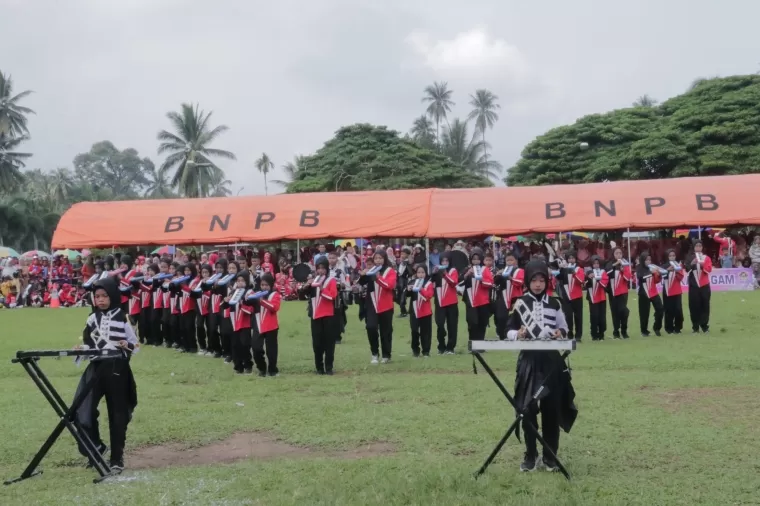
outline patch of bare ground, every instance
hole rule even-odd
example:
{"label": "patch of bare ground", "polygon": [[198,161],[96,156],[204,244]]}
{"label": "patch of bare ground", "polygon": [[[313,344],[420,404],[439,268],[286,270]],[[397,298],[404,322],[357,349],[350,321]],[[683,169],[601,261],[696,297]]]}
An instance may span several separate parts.
{"label": "patch of bare ground", "polygon": [[259,433],[237,433],[224,440],[199,447],[188,448],[177,445],[159,445],[140,448],[128,454],[129,468],[140,469],[231,463],[243,460],[255,459],[330,457],[349,459],[367,458],[395,453],[395,447],[388,443],[379,442],[366,444],[349,450],[335,451],[324,451],[287,444],[270,435]]}
{"label": "patch of bare ground", "polygon": [[760,388],[754,387],[718,387],[714,388],[685,388],[665,390],[646,389],[640,388],[641,391],[645,391],[654,398],[657,403],[663,406],[665,410],[675,413],[680,412],[687,412],[702,414],[715,423],[723,424],[737,422],[736,413],[742,413],[742,420],[756,419],[760,414],[760,405],[757,401],[760,396]]}

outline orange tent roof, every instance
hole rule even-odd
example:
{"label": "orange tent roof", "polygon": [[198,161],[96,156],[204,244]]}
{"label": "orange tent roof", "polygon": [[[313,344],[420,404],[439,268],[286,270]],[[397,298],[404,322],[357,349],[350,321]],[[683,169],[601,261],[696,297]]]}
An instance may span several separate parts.
{"label": "orange tent roof", "polygon": [[500,236],[539,232],[674,228],[686,226],[760,225],[760,206],[756,205],[760,174],[690,178],[554,186],[447,190],[428,189],[373,192],[351,192],[220,198],[104,202],[75,204],[61,218],[53,238],[52,248],[75,248],[120,245],[233,243],[238,242],[268,242],[286,239],[313,239],[351,237],[411,237],[456,238],[495,234]]}

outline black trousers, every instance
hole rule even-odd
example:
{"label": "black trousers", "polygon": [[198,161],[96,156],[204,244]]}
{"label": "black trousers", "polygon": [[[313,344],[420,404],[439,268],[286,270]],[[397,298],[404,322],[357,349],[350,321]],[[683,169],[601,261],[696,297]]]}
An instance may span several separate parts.
{"label": "black trousers", "polygon": [[149,307],[145,308],[142,308],[140,313],[139,318],[138,334],[140,343],[144,344],[147,343],[152,343],[151,329],[151,325],[152,309]]}
{"label": "black trousers", "polygon": [[230,318],[223,316],[223,313],[220,313],[220,337],[223,357],[232,357],[232,347],[233,327]]}
{"label": "black trousers", "polygon": [[366,328],[372,356],[379,356],[382,350],[382,357],[390,359],[392,350],[393,318],[394,310],[389,310],[375,316],[376,321],[376,325],[372,325],[368,319]]}
{"label": "black trousers", "polygon": [[218,354],[223,354],[222,346],[220,336],[220,321],[222,317],[222,312],[217,313],[209,312],[207,324],[208,350]]}
{"label": "black trousers", "polygon": [[397,286],[396,291],[397,289],[397,301],[400,307],[401,315],[407,315],[407,293],[406,289],[407,287],[405,282],[403,286]]}
{"label": "black trousers", "polygon": [[279,371],[277,366],[278,356],[278,336],[279,328],[271,331],[260,334],[254,330],[252,338],[253,358],[257,368],[260,372],[275,376]]}
{"label": "black trousers", "polygon": [[[528,422],[538,429],[538,413],[540,410],[541,416],[541,432],[544,439],[555,455],[557,455],[559,442],[560,432],[559,416],[560,408],[559,395],[555,392],[550,392],[547,396],[539,401],[531,403],[523,420],[523,431],[527,454],[534,457],[538,457],[537,446],[537,438],[527,427]],[[551,459],[550,455],[544,448],[543,453],[544,459]]]}
{"label": "black trousers", "polygon": [[234,331],[231,336],[231,351],[234,368],[234,371],[241,372],[245,369],[252,369],[253,365],[251,353],[251,328],[244,328],[237,331]]}
{"label": "black trousers", "polygon": [[583,298],[579,298],[572,300],[567,300],[563,298],[562,301],[562,307],[568,327],[568,338],[581,341],[583,336]]}
{"label": "black trousers", "polygon": [[590,324],[590,332],[593,340],[598,340],[603,339],[607,328],[607,301],[602,301],[597,303],[593,303],[589,302]]}
{"label": "black trousers", "polygon": [[340,315],[330,316],[311,320],[311,332],[316,371],[321,373],[328,372],[333,370],[334,358],[336,343],[336,336],[339,336],[340,324]]}
{"label": "black trousers", "polygon": [[[99,414],[98,405],[104,396],[106,401],[109,425],[111,461],[122,461],[126,438],[127,427],[131,417],[129,402],[130,378],[132,377],[128,359],[93,360],[87,367],[99,372],[99,378],[90,394],[91,398],[87,400],[86,405],[90,412],[80,415],[80,421],[87,422],[82,424],[84,429],[96,447],[103,446],[98,421]],[[80,447],[80,452],[85,455],[84,449]]]}
{"label": "black trousers", "polygon": [[171,321],[172,317],[171,312],[169,308],[162,308],[162,337],[164,341],[168,344],[172,344],[171,325]]}
{"label": "black trousers", "polygon": [[655,312],[653,329],[656,333],[662,329],[663,315],[664,314],[662,301],[659,295],[649,299],[646,295],[639,293],[638,300],[641,333],[645,335],[649,333],[648,329],[650,310],[650,305],[653,307]]}
{"label": "black trousers", "polygon": [[627,334],[628,322],[629,314],[630,312],[627,306],[628,300],[628,293],[621,295],[610,297],[610,308],[612,320],[613,330],[616,334],[622,331],[623,334]]}
{"label": "black trousers", "polygon": [[692,324],[692,329],[696,331],[700,329],[705,332],[709,330],[710,307],[711,289],[709,285],[700,288],[689,285],[689,307],[690,317]]}
{"label": "black trousers", "polygon": [[684,319],[682,303],[682,295],[669,296],[664,296],[663,302],[664,312],[664,328],[667,333],[680,332],[682,331]]}
{"label": "black trousers", "polygon": [[[440,307],[436,298],[435,317],[437,329],[438,351],[441,352],[449,351],[453,352],[456,347],[458,334],[459,309],[459,305],[455,303],[444,307]],[[446,340],[448,330],[448,343]]]}
{"label": "black trousers", "polygon": [[178,345],[182,345],[182,337],[180,322],[180,314],[170,314],[169,321],[169,342]]}
{"label": "black trousers", "polygon": [[151,312],[151,334],[152,344],[157,345],[162,345],[164,338],[162,323],[163,309],[159,308],[153,308]]}
{"label": "black trousers", "polygon": [[208,350],[207,343],[207,323],[210,315],[202,315],[198,310],[195,323],[195,332],[197,340],[197,345],[199,349],[204,350]]}
{"label": "black trousers", "polygon": [[467,308],[467,317],[469,340],[484,340],[486,336],[486,331],[488,326],[491,313],[491,309],[489,303],[478,307],[471,307]]}
{"label": "black trousers", "polygon": [[181,339],[180,343],[185,350],[189,352],[197,352],[198,348],[198,345],[196,341],[196,311],[190,311],[180,315]]}
{"label": "black trousers", "polygon": [[432,336],[432,315],[430,315],[419,318],[411,311],[409,316],[411,329],[411,345],[414,356],[419,356],[421,350],[423,355],[429,355],[431,346]]}

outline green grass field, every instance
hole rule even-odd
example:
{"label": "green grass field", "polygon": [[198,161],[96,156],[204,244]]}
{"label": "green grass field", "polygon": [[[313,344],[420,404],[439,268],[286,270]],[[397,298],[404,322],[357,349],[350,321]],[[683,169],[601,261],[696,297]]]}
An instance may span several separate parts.
{"label": "green grass field", "polygon": [[[138,387],[139,405],[128,431],[126,473],[112,481],[93,486],[94,472],[86,470],[67,431],[43,463],[44,474],[0,490],[0,505],[42,504],[163,505],[179,504],[344,505],[719,505],[760,504],[760,359],[760,293],[714,293],[712,334],[639,338],[635,299],[630,299],[632,340],[583,343],[571,359],[580,414],[572,433],[561,435],[560,456],[574,477],[569,484],[560,474],[518,472],[524,446],[511,439],[484,477],[475,482],[472,476],[514,418],[507,403],[484,372],[474,376],[465,341],[460,342],[460,355],[417,360],[411,356],[407,319],[395,319],[393,363],[372,367],[364,330],[352,308],[346,340],[336,351],[336,377],[314,376],[308,323],[302,303],[285,303],[280,318],[280,378],[237,376],[218,359],[183,355],[169,349],[145,348],[132,361]],[[65,349],[75,344],[88,311],[82,309],[0,311],[0,479],[17,477],[56,423],[55,414],[20,366],[9,362],[16,349]],[[224,440],[234,434],[255,432],[291,446],[293,453],[221,463],[187,466],[194,448]],[[171,466],[130,469],[130,454],[162,443],[188,452]],[[46,359],[41,365],[66,399],[70,399],[81,371],[69,360]],[[505,352],[486,355],[508,386],[513,383],[516,354]],[[383,442],[384,453],[370,455]]]}

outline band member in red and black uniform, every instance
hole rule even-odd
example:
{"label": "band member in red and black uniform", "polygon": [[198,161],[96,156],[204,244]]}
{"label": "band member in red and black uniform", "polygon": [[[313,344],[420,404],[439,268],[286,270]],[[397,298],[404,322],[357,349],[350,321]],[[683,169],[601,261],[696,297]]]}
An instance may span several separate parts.
{"label": "band member in red and black uniform", "polygon": [[602,267],[601,258],[595,255],[591,259],[591,268],[586,277],[586,282],[587,296],[589,304],[590,324],[590,331],[593,341],[604,340],[607,324],[606,314],[607,306],[607,296],[606,292],[609,285],[609,278],[607,272]]}
{"label": "band member in red and black uniform", "polygon": [[173,262],[172,265],[174,269],[175,276],[169,284],[170,300],[170,332],[172,336],[172,347],[179,350],[184,349],[183,340],[183,335],[181,323],[181,291],[180,284],[173,281],[183,277],[184,272],[179,262]]}
{"label": "band member in red and black uniform", "polygon": [[[249,305],[244,296],[235,304],[230,306],[229,302],[238,289],[248,293],[250,277],[247,273],[240,272],[234,280],[230,282],[230,294],[223,300],[222,309],[229,315],[225,319],[229,321],[232,331],[231,341],[232,351],[232,360],[235,373],[240,374],[252,374],[253,363],[251,353],[251,328],[253,308]],[[238,265],[234,262],[230,262],[229,266]]]}
{"label": "band member in red and black uniform", "polygon": [[568,327],[568,338],[582,341],[583,333],[583,296],[584,292],[583,287],[585,279],[584,270],[576,264],[577,258],[575,252],[568,252],[565,259],[567,263],[560,270],[559,280],[561,288],[563,308]]}
{"label": "band member in red and black uniform", "polygon": [[192,290],[199,281],[197,274],[197,270],[194,264],[189,263],[184,266],[182,270],[184,274],[188,279],[180,284],[181,291],[180,304],[180,312],[181,310],[180,320],[182,351],[189,353],[198,353],[198,344],[196,340],[196,312],[197,307],[194,299],[192,296]]}
{"label": "band member in red and black uniform", "polygon": [[409,246],[403,246],[400,252],[400,258],[397,267],[397,285],[396,294],[400,310],[399,318],[408,317],[407,306],[407,289],[410,278],[414,278],[412,271],[413,267],[411,257],[410,259],[411,249]]}
{"label": "band member in red and black uniform", "polygon": [[[440,257],[440,266],[436,268],[432,277],[435,288],[435,318],[437,329],[438,355],[449,354],[453,355],[457,344],[459,313],[458,299],[456,288],[459,282],[458,270],[450,266],[450,251],[444,251]],[[448,329],[448,343],[446,340]]]}
{"label": "band member in red and black uniform", "polygon": [[686,266],[689,271],[688,277],[689,295],[689,309],[693,332],[697,333],[701,330],[706,333],[709,332],[710,304],[711,295],[710,276],[713,268],[711,258],[703,253],[703,245],[701,241],[696,241],[693,246],[693,252],[687,257]]}
{"label": "band member in red and black uniform", "polygon": [[263,377],[268,376],[273,377],[278,376],[279,370],[277,365],[278,361],[278,339],[279,325],[277,316],[281,303],[281,295],[274,288],[274,276],[268,272],[264,272],[259,278],[260,290],[258,294],[260,298],[254,298],[251,302],[253,309],[252,339],[253,359],[258,370],[258,376]]}
{"label": "band member in red and black uniform", "polygon": [[161,283],[160,287],[162,299],[162,333],[166,348],[171,348],[175,341],[176,331],[173,320],[173,304],[174,294],[171,290],[171,279],[176,276],[176,265],[167,258],[161,260],[160,266],[163,271],[164,267],[171,277]]}
{"label": "band member in red and black uniform", "polygon": [[341,326],[340,317],[336,308],[336,301],[339,296],[338,287],[338,278],[330,275],[328,260],[323,256],[318,259],[315,266],[316,270],[316,278],[307,283],[304,290],[309,300],[308,311],[311,321],[311,327],[312,343],[315,360],[316,373],[320,375],[333,375],[334,353]]}
{"label": "band member in red and black uniform", "polygon": [[[234,345],[233,341],[234,333],[234,328],[231,308],[227,305],[222,305],[222,316],[220,324],[220,329],[222,346],[224,350],[225,343],[229,343],[229,356],[225,356],[224,363],[233,363],[233,351]],[[232,281],[221,287],[225,292],[224,299],[230,297],[236,289],[236,277]],[[227,275],[233,274],[236,276],[240,271],[239,264],[234,261],[227,263]],[[250,333],[250,323],[249,325],[249,335]],[[249,283],[250,285],[250,276]]]}
{"label": "band member in red and black uniform", "polygon": [[123,255],[121,258],[120,268],[124,270],[120,277],[120,287],[122,308],[129,317],[130,322],[134,327],[138,322],[141,310],[141,298],[139,285],[133,285],[131,279],[142,275],[138,270],[133,268],[133,259],[128,255]]}
{"label": "band member in red and black uniform", "polygon": [[[148,284],[144,280],[139,283],[139,289],[141,301],[141,308],[139,326],[139,338],[141,344],[148,344],[152,345],[154,340],[152,330],[152,307],[153,303],[152,296],[152,286]],[[158,269],[155,265],[155,273],[151,270],[146,270],[145,278],[157,274]]]}
{"label": "band member in red and black uniform", "polygon": [[415,357],[419,357],[421,352],[423,357],[429,357],[432,339],[432,301],[434,297],[434,284],[429,278],[426,264],[418,264],[413,267],[413,278],[409,282],[408,287],[411,309],[410,313],[411,341],[412,350]]}
{"label": "band member in red and black uniform", "polygon": [[619,338],[628,339],[628,326],[629,310],[627,305],[632,273],[630,263],[623,258],[623,250],[617,247],[614,251],[614,260],[609,262],[606,269],[610,283],[608,287],[608,292],[610,296],[610,306],[613,328],[613,338]]}
{"label": "band member in red and black uniform", "polygon": [[682,300],[683,288],[681,283],[686,273],[681,263],[677,261],[676,253],[674,249],[667,250],[668,261],[663,267],[668,272],[663,277],[663,295],[664,317],[664,326],[666,333],[680,334],[682,330],[684,320],[682,304]]}
{"label": "band member in red and black uniform", "polygon": [[334,250],[327,253],[328,267],[328,276],[336,279],[338,294],[337,298],[335,299],[336,315],[339,325],[339,331],[336,337],[336,344],[342,343],[343,334],[345,333],[345,326],[347,323],[347,315],[346,317],[347,305],[346,300],[343,295],[347,293],[350,288],[348,277],[344,271],[338,268],[337,264],[338,260],[338,253]]}
{"label": "band member in red and black uniform", "polygon": [[394,267],[390,264],[386,251],[378,249],[372,256],[373,268],[360,271],[359,284],[366,286],[367,292],[365,299],[365,323],[372,356],[370,364],[378,364],[380,352],[382,352],[382,363],[388,363],[391,359],[393,327],[394,293],[396,286],[396,272]]}
{"label": "band member in red and black uniform", "polygon": [[639,264],[636,271],[639,285],[638,298],[640,325],[642,337],[651,335],[648,330],[650,309],[650,303],[655,312],[653,329],[656,335],[660,337],[663,318],[663,305],[659,294],[658,287],[662,277],[658,267],[652,262],[651,255],[647,252],[641,253]]}
{"label": "band member in red and black uniform", "polygon": [[151,291],[150,290],[152,304],[151,319],[151,334],[152,344],[159,347],[163,342],[164,338],[162,326],[163,310],[163,293],[161,289],[162,280],[159,280],[156,276],[163,273],[168,273],[168,263],[164,261],[157,264],[150,264],[148,273],[153,279],[150,285]]}
{"label": "band member in red and black uniform", "polygon": [[211,341],[210,310],[210,289],[203,283],[211,277],[212,267],[206,264],[202,264],[200,271],[200,278],[196,278],[197,282],[191,283],[191,290],[197,306],[196,323],[196,335],[198,342],[199,349],[198,354],[209,356],[213,355],[207,340]]}
{"label": "band member in red and black uniform", "polygon": [[227,264],[226,258],[219,258],[214,266],[217,279],[213,284],[205,286],[209,289],[210,295],[208,326],[208,347],[214,358],[231,357],[229,338],[229,333],[226,337],[226,340],[222,340],[221,332],[222,314],[221,304],[223,299],[226,295],[226,286],[219,286],[217,282],[226,274]]}
{"label": "band member in red and black uniform", "polygon": [[505,259],[506,265],[504,269],[496,274],[494,278],[494,283],[497,291],[496,308],[494,315],[497,337],[502,340],[506,339],[507,325],[509,314],[513,307],[514,302],[523,295],[524,277],[524,271],[518,267],[517,259],[514,253],[510,251],[506,254]]}
{"label": "band member in red and black uniform", "polygon": [[490,310],[491,290],[493,286],[493,273],[482,264],[484,255],[481,249],[476,247],[470,252],[470,267],[464,276],[464,291],[463,298],[465,303],[469,337],[470,340],[484,340],[490,317]]}

